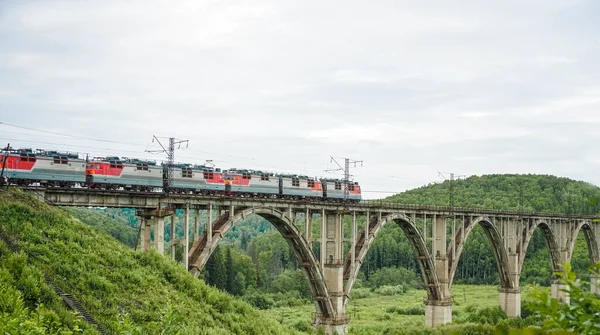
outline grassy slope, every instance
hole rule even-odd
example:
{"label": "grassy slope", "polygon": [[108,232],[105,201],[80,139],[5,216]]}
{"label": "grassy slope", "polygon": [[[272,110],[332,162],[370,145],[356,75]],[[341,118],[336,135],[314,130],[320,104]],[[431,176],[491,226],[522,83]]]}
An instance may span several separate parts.
{"label": "grassy slope", "polygon": [[[426,297],[426,290],[411,290],[405,294],[394,296],[382,296],[372,293],[369,297],[352,299],[349,303],[347,313],[351,320],[349,334],[380,334],[387,329],[418,328],[424,327],[424,315],[403,315],[393,312],[394,308],[411,308],[424,309],[423,301]],[[498,306],[498,287],[489,285],[453,285],[451,294],[454,298],[453,313],[453,323],[466,323],[469,308],[482,308]],[[284,320],[283,324],[291,326],[299,322],[309,322],[312,311],[314,313],[314,305],[307,305],[292,307],[280,307],[272,310],[274,315]],[[525,286],[521,295],[526,296],[531,288],[530,286]]]}
{"label": "grassy slope", "polygon": [[77,297],[85,308],[106,328],[115,331],[136,329],[145,334],[153,334],[165,331],[176,333],[178,329],[187,334],[283,334],[292,332],[281,326],[267,315],[232,297],[208,286],[191,276],[179,265],[155,253],[137,253],[110,237],[69,217],[66,213],[39,202],[17,190],[0,192],[0,222],[5,232],[19,239],[17,245],[28,253],[38,255],[31,260],[37,268],[50,274],[62,288]]}

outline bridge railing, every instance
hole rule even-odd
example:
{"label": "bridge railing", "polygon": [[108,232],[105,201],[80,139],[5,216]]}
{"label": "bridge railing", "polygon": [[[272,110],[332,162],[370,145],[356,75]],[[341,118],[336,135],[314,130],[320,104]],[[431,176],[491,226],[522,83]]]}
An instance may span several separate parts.
{"label": "bridge railing", "polygon": [[571,217],[591,219],[598,218],[598,215],[585,214],[569,213],[542,212],[530,211],[508,210],[480,207],[441,206],[437,205],[414,204],[410,204],[379,200],[364,200],[354,204],[359,207],[372,208],[381,208],[401,210],[433,211],[440,212],[446,212],[460,214],[474,213],[481,214],[501,215],[522,216],[541,216],[546,217],[550,216],[559,217]]}

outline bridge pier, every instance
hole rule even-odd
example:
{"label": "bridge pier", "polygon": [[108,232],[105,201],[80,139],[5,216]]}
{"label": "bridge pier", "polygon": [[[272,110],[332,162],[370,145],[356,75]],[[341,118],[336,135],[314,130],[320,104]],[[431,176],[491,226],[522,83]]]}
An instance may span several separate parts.
{"label": "bridge pier", "polygon": [[449,298],[445,300],[431,301],[427,301],[425,304],[425,323],[426,327],[435,327],[446,324],[452,322],[452,302]]}
{"label": "bridge pier", "polygon": [[155,245],[156,249],[159,254],[164,255],[164,248],[165,244],[164,237],[164,217],[159,217],[155,219],[154,219],[156,223],[155,222],[155,227],[154,231],[155,235]]}
{"label": "bridge pier", "polygon": [[558,281],[554,281],[551,285],[551,291],[552,297],[558,299],[559,302],[562,302],[568,304],[570,303],[570,296],[568,292],[569,287],[561,282],[557,280]]}
{"label": "bridge pier", "polygon": [[507,317],[511,318],[520,317],[521,315],[521,293],[520,288],[500,288],[499,293],[499,299],[502,310],[506,313]]}
{"label": "bridge pier", "polygon": [[441,296],[438,300],[428,300],[425,304],[425,323],[427,327],[434,327],[446,324],[452,322],[452,301],[450,297],[449,282],[449,267],[447,253],[447,237],[446,216],[441,216],[433,215],[432,230],[432,253],[434,257],[435,270],[438,278],[440,288]]}
{"label": "bridge pier", "polygon": [[150,251],[149,250],[151,242],[151,227],[149,223],[148,224],[148,219],[144,217],[141,217],[140,220],[141,229],[140,230],[140,249],[144,252]]}
{"label": "bridge pier", "polygon": [[149,250],[151,245],[150,238],[150,232],[152,227],[154,227],[154,245],[157,252],[162,255],[164,254],[164,217],[175,215],[172,210],[164,209],[147,209],[145,210],[141,210],[137,212],[137,216],[139,216],[141,220],[141,244],[141,250],[145,252]]}
{"label": "bridge pier", "polygon": [[592,274],[591,276],[590,274],[590,292],[593,294],[599,294],[600,296],[600,277]]}
{"label": "bridge pier", "polygon": [[511,285],[507,287],[501,287],[499,290],[499,300],[501,308],[509,318],[521,317],[521,292],[519,284],[520,280],[520,271],[519,267],[520,261],[520,256],[518,252],[519,234],[519,222],[516,220],[506,219],[501,226],[502,227],[503,241],[504,248],[507,250],[507,263],[509,271],[510,281]]}
{"label": "bridge pier", "polygon": [[333,307],[335,314],[328,317],[318,316],[315,320],[315,326],[323,326],[327,334],[338,334],[343,335],[347,334],[349,320],[346,315],[344,300],[344,288],[343,275],[344,271],[343,254],[343,214],[332,212],[325,215],[324,222],[324,228],[321,232],[322,236],[321,240],[324,247],[321,252],[323,253],[321,259],[325,260],[323,266],[323,273],[324,279]]}

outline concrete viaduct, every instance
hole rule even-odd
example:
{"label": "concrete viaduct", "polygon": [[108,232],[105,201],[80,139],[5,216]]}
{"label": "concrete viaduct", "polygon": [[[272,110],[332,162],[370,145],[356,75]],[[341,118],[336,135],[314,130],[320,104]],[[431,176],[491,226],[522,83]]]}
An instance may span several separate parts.
{"label": "concrete viaduct", "polygon": [[[151,248],[151,229],[155,232],[154,246],[159,253],[164,253],[164,218],[173,215],[175,209],[184,209],[184,246],[189,246],[189,219],[193,217],[193,247],[184,249],[184,263],[191,273],[198,275],[219,242],[232,227],[251,215],[258,215],[271,223],[283,236],[294,251],[310,285],[316,309],[314,323],[325,327],[328,333],[346,333],[349,321],[346,310],[351,291],[369,247],[383,227],[388,224],[397,224],[402,228],[416,253],[427,292],[425,303],[425,325],[432,327],[452,322],[452,302],[450,290],[464,245],[474,227],[481,225],[493,248],[500,278],[499,304],[509,317],[519,317],[521,309],[520,275],[526,250],[535,230],[541,229],[548,245],[554,272],[560,271],[560,265],[570,261],[577,235],[583,230],[592,263],[600,262],[600,222],[591,216],[552,214],[383,203],[378,201],[369,201],[353,204],[272,199],[212,197],[177,194],[167,196],[163,194],[115,191],[98,191],[83,189],[33,190],[40,199],[55,205],[136,208],[141,219],[141,247],[145,252]],[[556,282],[552,286],[552,295],[566,303],[569,299],[561,283]],[[592,277],[591,290],[600,293],[599,278]],[[201,211],[206,211],[207,222],[200,222]],[[344,220],[349,222],[350,232],[344,232]],[[313,236],[313,225],[318,225],[318,236]],[[176,242],[169,246],[174,257]],[[349,252],[344,252],[344,242],[350,245]],[[315,243],[321,252],[317,255],[313,250]]]}

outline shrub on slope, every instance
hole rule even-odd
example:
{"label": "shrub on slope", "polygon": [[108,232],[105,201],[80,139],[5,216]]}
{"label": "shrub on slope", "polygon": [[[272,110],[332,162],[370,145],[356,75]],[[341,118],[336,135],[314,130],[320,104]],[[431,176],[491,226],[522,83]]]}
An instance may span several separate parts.
{"label": "shrub on slope", "polygon": [[135,329],[144,334],[174,333],[187,334],[284,334],[293,332],[282,327],[272,319],[241,301],[206,285],[202,281],[190,276],[182,266],[153,252],[149,253],[135,252],[112,238],[74,220],[63,212],[39,202],[18,190],[0,192],[0,223],[4,231],[17,238],[19,247],[33,257],[32,262],[42,271],[49,273],[65,291],[72,293],[103,327],[115,332]]}
{"label": "shrub on slope", "polygon": [[62,301],[51,288],[46,285],[43,275],[39,270],[27,264],[27,258],[23,253],[15,254],[0,240],[0,334],[61,334],[65,335],[74,334],[98,334],[98,332],[89,325],[81,320],[72,312],[68,310]]}

